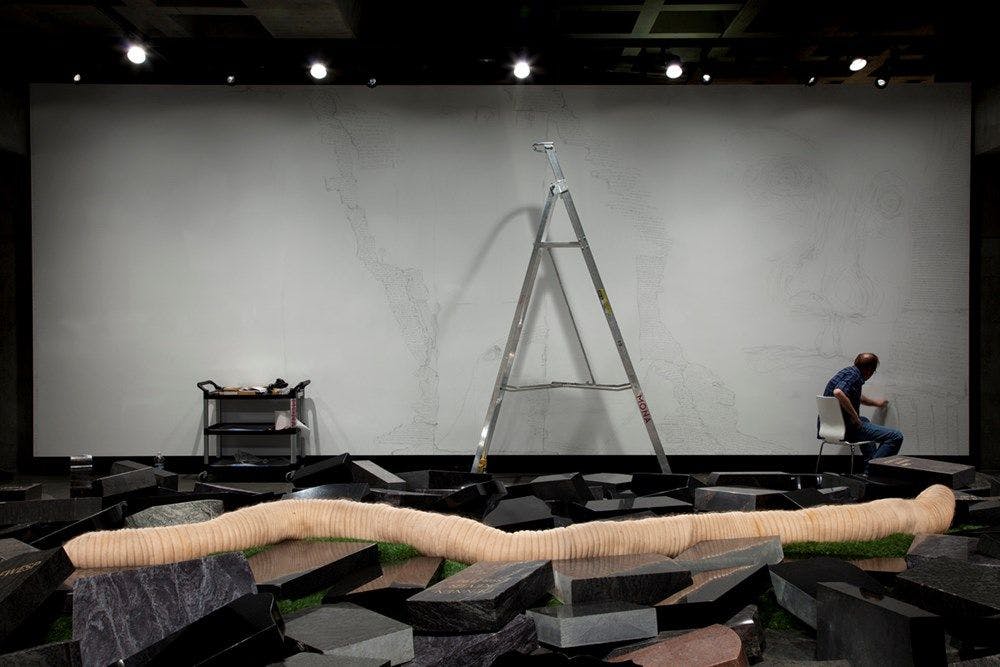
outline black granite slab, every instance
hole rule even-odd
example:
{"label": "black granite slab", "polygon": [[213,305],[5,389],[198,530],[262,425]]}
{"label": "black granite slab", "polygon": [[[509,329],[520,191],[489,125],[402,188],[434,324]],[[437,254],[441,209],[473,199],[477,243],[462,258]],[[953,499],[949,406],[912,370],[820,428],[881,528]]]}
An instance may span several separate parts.
{"label": "black granite slab", "polygon": [[510,652],[529,653],[537,648],[537,636],[534,622],[524,614],[518,614],[508,623],[496,632],[471,634],[419,635],[414,636],[414,659],[406,667],[466,667],[470,665],[492,665],[501,656]]}
{"label": "black granite slab", "polygon": [[994,532],[986,532],[981,534],[977,543],[976,548],[977,553],[990,557],[1000,559],[1000,533]]}
{"label": "black granite slab", "polygon": [[339,603],[330,605],[323,605],[287,621],[285,629],[286,635],[304,645],[329,655],[387,659],[394,665],[400,665],[414,659],[413,629],[408,625],[350,603]]}
{"label": "black granite slab", "polygon": [[0,667],[83,667],[78,642],[72,640],[68,640],[32,647],[16,652],[0,655]]}
{"label": "black granite slab", "polygon": [[[163,469],[152,467],[152,469],[158,487],[174,490],[178,490],[179,484],[179,474]],[[113,463],[110,470],[111,475],[151,467],[143,464],[129,460],[121,460]]]}
{"label": "black granite slab", "polygon": [[397,507],[406,507],[430,512],[447,491],[442,490],[409,491],[398,489],[392,489],[372,488],[364,499],[365,502],[374,502],[387,504]]}
{"label": "black granite slab", "polygon": [[506,493],[504,485],[500,480],[489,480],[465,485],[461,488],[441,497],[431,509],[443,513],[456,514],[480,520],[488,513],[494,509],[499,501]]}
{"label": "black granite slab", "polygon": [[204,522],[222,515],[225,506],[221,500],[199,500],[151,507],[126,517],[125,521],[127,526],[131,528],[137,528],[178,525]]}
{"label": "black granite slab", "polygon": [[415,628],[431,632],[485,632],[499,630],[515,616],[546,596],[553,584],[551,561],[530,561],[526,562],[479,562],[411,597],[407,602],[410,618]]}
{"label": "black granite slab", "polygon": [[239,553],[228,553],[190,561],[112,572],[76,580],[73,590],[73,638],[80,642],[84,663],[88,665],[107,665],[119,659],[128,658],[213,611],[245,595],[256,592],[252,574],[244,556]]}
{"label": "black granite slab", "polygon": [[503,498],[499,500],[495,508],[484,517],[483,523],[508,532],[515,532],[521,530],[543,530],[555,527],[552,511],[549,506],[542,500],[533,496],[525,496],[516,498]]}
{"label": "black granite slab", "polygon": [[282,621],[273,596],[265,593],[244,595],[208,613],[125,659],[122,664],[129,666],[147,665],[159,667],[170,667],[182,665],[257,665],[283,659],[287,653]]}
{"label": "black granite slab", "polygon": [[640,604],[653,604],[690,585],[692,581],[690,572],[669,558],[658,554],[641,554],[606,557],[557,560],[552,562],[554,580],[553,595],[566,604],[577,604],[608,601],[625,601]]}
{"label": "black granite slab", "polygon": [[466,485],[491,481],[494,477],[490,473],[476,473],[468,471],[442,470],[418,470],[398,473],[398,477],[406,481],[407,490],[416,491],[426,489],[457,489]]}
{"label": "black granite slab", "polygon": [[42,486],[40,483],[28,483],[26,484],[4,484],[0,485],[0,501],[17,501],[34,500],[40,498]]}
{"label": "black granite slab", "polygon": [[695,489],[694,508],[699,511],[723,512],[732,511],[791,510],[795,506],[788,500],[780,490],[729,486],[707,486]]}
{"label": "black granite slab", "polygon": [[2,538],[0,541],[0,561],[4,561],[16,556],[27,553],[37,552],[38,549],[22,541],[12,538]]}
{"label": "black granite slab", "polygon": [[103,505],[100,498],[86,498],[48,499],[4,502],[0,504],[0,525],[58,522],[70,522],[84,519],[100,511]]}
{"label": "black granite slab", "polygon": [[659,516],[691,513],[693,509],[691,504],[668,496],[644,496],[642,497],[630,497],[602,500],[593,500],[581,505],[575,502],[569,506],[571,517],[577,521],[606,520],[618,517],[649,512]]}
{"label": "black granite slab", "polygon": [[655,637],[657,633],[656,611],[650,607],[622,601],[610,601],[593,603],[551,606],[528,610],[528,615],[534,620],[539,643],[562,649],[598,645],[606,645],[618,642]]}
{"label": "black granite slab", "polygon": [[271,496],[270,492],[263,492],[255,490],[219,484],[198,481],[194,486],[193,493],[221,493],[233,495],[243,495],[253,497],[259,496],[263,493]]}
{"label": "black granite slab", "polygon": [[828,505],[843,504],[844,500],[838,500],[836,495],[829,493],[824,493],[824,490],[813,488],[807,488],[798,490],[785,492],[783,495],[787,499],[791,506],[797,509]]}
{"label": "black granite slab", "polygon": [[323,603],[350,602],[392,618],[408,623],[409,619],[405,602],[408,598],[425,589],[439,576],[444,563],[444,558],[418,556],[404,561],[383,566],[381,576],[347,591],[343,591],[338,588],[330,589],[323,599]]}
{"label": "black granite slab", "polygon": [[24,553],[13,556],[0,562],[0,645],[15,646],[19,643],[16,635],[22,633],[25,626],[33,620],[33,615],[41,609],[49,597],[74,568],[62,548],[49,550]]}
{"label": "black granite slab", "polygon": [[921,489],[916,488],[912,483],[899,479],[881,479],[873,477],[864,477],[860,475],[843,475],[832,473],[822,473],[822,488],[838,487],[842,486],[847,487],[853,500],[860,502],[888,498],[910,498],[915,496]]}
{"label": "black granite slab", "polygon": [[945,640],[944,625],[940,617],[898,600],[869,592],[853,585],[839,582],[826,582],[819,584],[817,591],[817,658],[821,660],[846,659],[856,665],[945,665]]}
{"label": "black granite slab", "polygon": [[[709,474],[706,486],[728,486],[747,487],[765,489],[774,489],[784,491],[791,491],[803,488],[802,475],[776,471],[743,471],[741,472],[713,472]],[[807,481],[806,488],[810,488]],[[815,482],[810,486],[815,487]]]}
{"label": "black granite slab", "polygon": [[543,500],[586,502],[592,498],[582,474],[578,472],[571,472],[535,477],[531,483],[532,494]]}
{"label": "black granite slab", "polygon": [[985,616],[1000,614],[1000,568],[981,565],[946,557],[930,559],[897,575],[894,593],[903,600],[933,613],[950,618]]}
{"label": "black granite slab", "polygon": [[250,493],[240,492],[176,492],[159,487],[155,494],[129,498],[128,501],[129,511],[135,513],[151,507],[179,503],[209,500],[221,500],[226,512],[278,499],[281,495],[271,492]]}
{"label": "black granite slab", "polygon": [[345,499],[357,501],[362,501],[369,495],[370,489],[368,483],[330,483],[298,490],[284,494],[281,499]]}
{"label": "black granite slab", "polygon": [[584,475],[584,480],[588,486],[596,485],[618,491],[630,490],[633,476],[631,474],[613,473],[594,473]]}
{"label": "black granite slab", "polygon": [[326,589],[343,592],[382,576],[377,545],[371,542],[336,542],[301,540],[280,543],[250,557],[248,562],[259,592],[270,592],[278,599],[295,599]]}
{"label": "black granite slab", "polygon": [[943,484],[953,489],[960,489],[976,482],[974,466],[908,456],[894,456],[880,459],[874,459],[869,462],[869,475],[873,477],[905,481],[919,488],[934,484]]}
{"label": "black granite slab", "polygon": [[98,496],[107,499],[114,499],[118,498],[156,487],[158,483],[151,467],[145,467],[102,477],[94,480],[94,488]]}
{"label": "black granite slab", "polygon": [[695,573],[749,565],[758,566],[780,563],[784,556],[780,538],[776,536],[766,536],[765,537],[733,538],[702,541],[683,551],[674,559],[677,565]]}
{"label": "black granite slab", "polygon": [[368,483],[372,489],[383,489],[406,490],[406,481],[389,471],[371,461],[365,460],[351,460],[351,469],[352,481]]}
{"label": "black granite slab", "polygon": [[819,582],[836,582],[852,584],[875,595],[885,595],[886,591],[882,584],[859,568],[841,559],[822,557],[818,557],[797,561],[788,561],[770,566],[771,581],[778,604],[800,620],[815,629],[816,625],[816,599]]}
{"label": "black granite slab", "polygon": [[955,535],[922,534],[915,537],[905,557],[908,567],[915,567],[929,559],[945,557],[986,565],[1000,566],[1000,560],[980,554],[977,548],[981,538]]}
{"label": "black granite slab", "polygon": [[700,481],[691,475],[666,473],[632,473],[631,490],[637,495],[642,496],[685,488],[693,489],[705,485]]}
{"label": "black granite slab", "polygon": [[352,479],[350,464],[350,456],[347,452],[336,456],[326,458],[318,462],[303,466],[292,473],[290,480],[296,489],[329,484],[339,484],[350,483]]}
{"label": "black granite slab", "polygon": [[767,566],[748,565],[707,571],[692,574],[692,584],[656,604],[659,630],[702,627],[709,624],[722,622],[746,606],[747,602],[755,599],[770,586]]}
{"label": "black granite slab", "polygon": [[1000,498],[986,498],[967,505],[965,512],[966,519],[969,523],[993,526],[1000,525]]}
{"label": "black granite slab", "polygon": [[36,539],[31,542],[32,546],[41,549],[47,549],[59,546],[76,537],[85,533],[97,530],[113,530],[123,527],[125,518],[126,508],[126,503],[118,503],[79,521],[67,525]]}
{"label": "black granite slab", "polygon": [[90,455],[76,455],[70,457],[70,498],[93,496],[95,492],[93,485],[93,457]]}
{"label": "black granite slab", "polygon": [[328,655],[320,653],[301,652],[293,655],[280,662],[270,663],[267,667],[390,667],[392,661],[375,658],[363,658],[339,655]]}
{"label": "black granite slab", "polygon": [[758,662],[763,658],[766,647],[765,628],[757,606],[750,604],[725,622],[726,626],[732,629],[740,638],[746,656],[751,664]]}

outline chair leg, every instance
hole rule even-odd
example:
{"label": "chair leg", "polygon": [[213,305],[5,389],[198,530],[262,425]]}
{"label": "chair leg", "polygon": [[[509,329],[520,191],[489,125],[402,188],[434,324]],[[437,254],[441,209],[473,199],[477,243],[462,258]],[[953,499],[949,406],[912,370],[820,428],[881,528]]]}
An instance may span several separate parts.
{"label": "chair leg", "polygon": [[855,447],[852,443],[850,446],[851,457],[850,464],[850,475],[853,475],[854,463],[856,454]]}
{"label": "chair leg", "polygon": [[825,446],[825,441],[821,441],[821,444],[818,457],[817,456],[816,470],[816,474],[819,474],[820,469],[820,465],[824,444]]}

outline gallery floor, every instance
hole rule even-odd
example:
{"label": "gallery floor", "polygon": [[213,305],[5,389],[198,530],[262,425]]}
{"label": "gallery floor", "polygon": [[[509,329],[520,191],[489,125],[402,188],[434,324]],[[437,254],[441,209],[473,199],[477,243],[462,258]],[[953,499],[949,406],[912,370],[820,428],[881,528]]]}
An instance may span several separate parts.
{"label": "gallery floor", "polygon": [[[940,664],[1000,655],[1000,480],[965,465],[898,456],[873,463],[869,476],[771,472],[495,475],[449,470],[395,471],[344,455],[309,464],[283,482],[209,482],[127,461],[116,462],[107,475],[20,476],[0,483],[0,664],[95,665],[111,664],[468,665],[512,664],[769,665],[840,661],[832,664]],[[955,499],[954,518],[943,534],[892,534],[866,541],[790,542],[775,535],[698,541],[677,554],[641,553],[561,560],[466,562],[422,554],[410,544],[386,541],[362,541],[339,535],[269,544],[251,544],[189,560],[141,566],[157,550],[147,538],[128,566],[76,568],[71,560],[73,538],[126,528],[148,528],[147,536],[177,525],[172,541],[197,544],[214,519],[264,508],[263,517],[286,516],[269,504],[287,499],[348,499],[471,519],[505,532],[550,530],[600,521],[614,522],[623,531],[664,530],[660,517],[730,511],[733,522],[755,522],[755,512],[836,506],[859,509],[847,521],[863,522],[866,503],[887,498],[912,498],[934,484],[949,488]]]}

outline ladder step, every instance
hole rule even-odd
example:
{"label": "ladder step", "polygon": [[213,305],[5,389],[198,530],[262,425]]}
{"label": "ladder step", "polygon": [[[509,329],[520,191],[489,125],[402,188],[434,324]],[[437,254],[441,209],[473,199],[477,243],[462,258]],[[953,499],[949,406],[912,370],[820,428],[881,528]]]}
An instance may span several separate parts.
{"label": "ladder step", "polygon": [[545,384],[523,385],[503,385],[502,390],[512,392],[548,389],[573,388],[608,391],[624,391],[632,388],[632,383],[614,384],[588,383],[586,382],[568,382],[557,381]]}
{"label": "ladder step", "polygon": [[542,242],[538,243],[538,247],[547,248],[579,248],[583,245],[578,241],[570,241],[568,242]]}

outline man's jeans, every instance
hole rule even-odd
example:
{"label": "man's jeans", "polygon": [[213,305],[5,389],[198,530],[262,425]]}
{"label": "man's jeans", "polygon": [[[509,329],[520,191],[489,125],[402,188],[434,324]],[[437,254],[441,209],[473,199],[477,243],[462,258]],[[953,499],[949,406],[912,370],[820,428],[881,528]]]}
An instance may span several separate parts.
{"label": "man's jeans", "polygon": [[860,448],[862,452],[867,472],[867,464],[870,459],[887,457],[895,455],[899,452],[904,439],[903,434],[899,430],[872,423],[867,417],[861,417],[862,423],[858,429],[851,429],[848,439],[854,441],[872,441],[872,444],[862,445]]}

